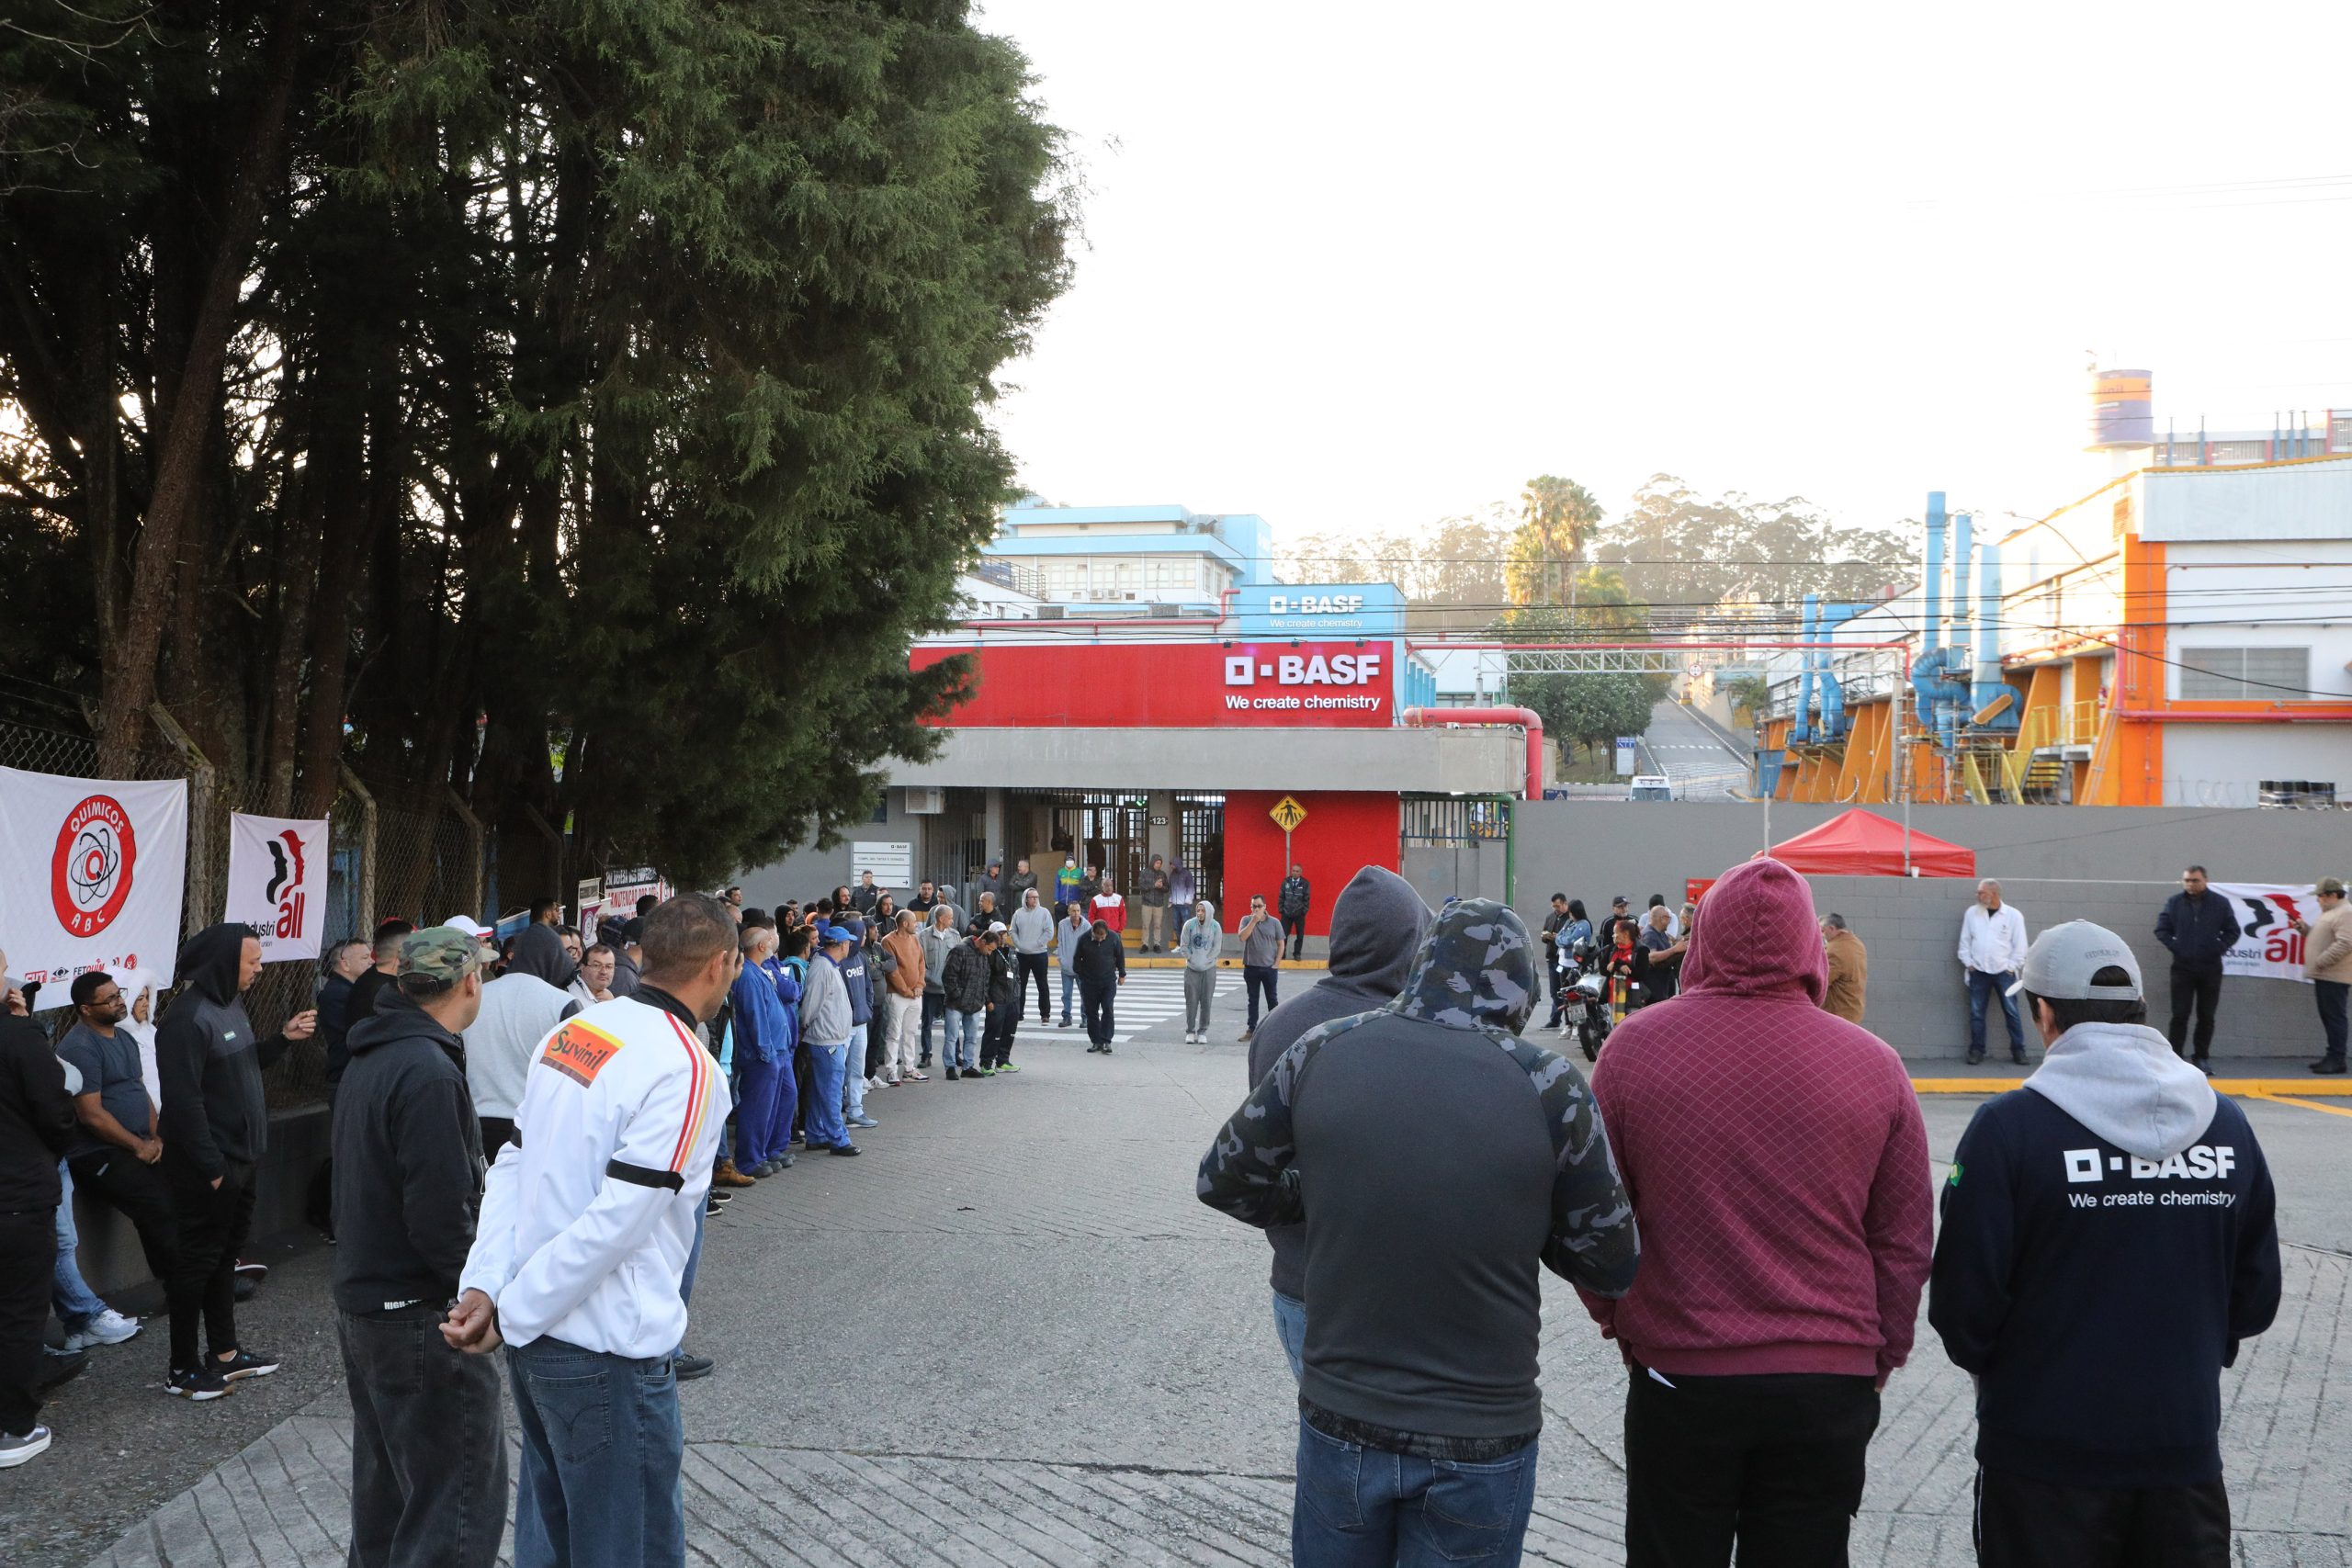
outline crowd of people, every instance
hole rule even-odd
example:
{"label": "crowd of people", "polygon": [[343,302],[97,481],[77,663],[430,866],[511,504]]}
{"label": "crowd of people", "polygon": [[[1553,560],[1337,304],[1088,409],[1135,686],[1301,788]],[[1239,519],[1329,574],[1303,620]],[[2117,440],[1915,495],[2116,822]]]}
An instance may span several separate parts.
{"label": "crowd of people", "polygon": [[[1715,881],[1696,910],[1612,908],[1600,929],[1565,896],[1535,934],[1499,903],[1451,899],[1433,916],[1401,878],[1367,867],[1333,907],[1329,976],[1258,1025],[1245,1099],[1199,1162],[1200,1200],[1268,1234],[1273,1326],[1298,1384],[1292,1561],[1305,1568],[1521,1560],[1541,1442],[1539,1267],[1566,1278],[1623,1362],[1624,1545],[1631,1568],[1844,1563],[1883,1391],[1910,1358],[1919,1309],[1976,1389],[1975,1547],[1986,1568],[2223,1568],[2233,1551],[2220,1441],[2220,1372],[2277,1314],[2283,1284],[2269,1170],[2245,1116],[2151,1027],[2138,961],[2115,933],[2079,920],[2001,950],[1997,919],[1979,956],[2009,964],[1997,994],[2023,1010],[2048,1049],[2027,1085],[1978,1109],[1941,1184],[1941,1231],[1920,1102],[1895,1052],[1827,1004],[1841,970],[1859,1014],[1864,965],[1841,917],[1820,917],[1803,876],[1761,858]],[[1648,954],[1608,960],[1636,994],[1589,1076],[1525,1037],[1541,997],[1537,970],[1570,949]]]}
{"label": "crowd of people", "polygon": [[[1935,1235],[1924,1122],[1901,1060],[1864,1027],[1868,960],[1858,934],[1777,861],[1735,867],[1697,905],[1613,897],[1599,920],[1561,893],[1534,933],[1499,903],[1450,897],[1436,913],[1394,872],[1364,867],[1330,908],[1328,973],[1285,1003],[1279,971],[1312,906],[1301,869],[1227,931],[1215,907],[1155,857],[1137,894],[1143,947],[1182,955],[1187,1043],[1205,1042],[1216,967],[1237,948],[1248,993],[1249,1095],[1200,1162],[1199,1197],[1269,1234],[1272,1325],[1299,1388],[1294,1561],[1308,1565],[1518,1559],[1540,1450],[1537,1269],[1566,1277],[1624,1360],[1625,1540],[1634,1565],[1841,1562],[1885,1384],[1909,1359],[1918,1308],[1978,1388],[1977,1542],[1985,1564],[2221,1563],[2230,1537],[2218,1445],[2218,1373],[2277,1312],[2281,1287],[2272,1190],[2252,1127],[2207,1081],[2220,959],[2239,931],[2195,866],[2156,926],[2173,962],[2171,1035],[2148,1028],[2146,989],[2128,943],[2080,920],[2026,938],[2023,917],[1987,880],[1962,920],[1974,1061],[1996,996],[2022,1063],[2027,1019],[2047,1050],[2026,1089],[1985,1103],[1958,1146]],[[715,1370],[684,1342],[708,1217],[809,1154],[854,1156],[880,1091],[1009,1074],[1020,1023],[1057,1021],[1108,1054],[1127,969],[1125,896],[1074,857],[1050,882],[992,863],[970,906],[926,881],[900,906],[873,877],[764,910],[733,889],[639,903],[582,932],[548,898],[504,942],[464,915],[424,929],[398,919],[322,953],[318,1005],[259,1038],[241,999],[262,970],[252,931],[216,925],[185,943],[167,1005],[146,976],[90,972],[72,983],[70,1026],[52,1039],[14,992],[0,1024],[0,1466],[38,1455],[46,1317],[63,1320],[69,1355],[137,1334],[74,1269],[73,1187],[123,1214],[169,1303],[168,1394],[201,1404],[281,1364],[240,1337],[234,1304],[268,1128],[263,1070],[316,1037],[330,1093],[331,1156],[322,1194],[352,1427],[352,1562],[458,1565],[494,1562],[512,1486],[519,1565],[682,1562],[678,1383]],[[1543,995],[1548,975],[1554,1028],[1577,981],[1598,975],[1615,1026],[1590,1077],[1526,1038]],[[2352,933],[2341,882],[2324,879],[2305,938],[2337,1071]],[[510,1477],[496,1348],[521,1438]]]}
{"label": "crowd of people", "polygon": [[[313,1216],[336,1247],[334,1294],[353,1411],[353,1562],[486,1563],[495,1557],[507,1484],[497,1378],[481,1352],[504,1343],[522,1433],[517,1558],[526,1563],[675,1561],[675,1384],[715,1370],[684,1337],[707,1218],[808,1154],[856,1156],[878,1091],[939,1080],[962,1083],[1016,1074],[1015,1032],[1025,1020],[1086,1032],[1090,1052],[1112,1053],[1127,961],[1127,901],[1108,874],[1071,857],[1042,890],[1027,862],[992,863],[968,893],[924,881],[900,905],[872,875],[773,910],[745,906],[740,886],[610,911],[585,932],[543,898],[504,940],[464,914],[426,928],[399,918],[322,952],[316,1006],[259,1038],[241,999],[261,973],[261,944],[248,927],[216,925],[185,943],[168,1003],[145,975],[87,973],[73,983],[71,1025],[54,1038],[11,991],[0,1048],[0,1468],[27,1461],[50,1445],[35,1412],[65,1365],[140,1331],[81,1281],[73,1222],[74,1184],[128,1221],[170,1303],[166,1393],[201,1404],[280,1369],[278,1358],[244,1343],[234,1318],[242,1263],[269,1131],[262,1073],[292,1045],[317,1039],[329,1104],[330,1157],[312,1190]],[[1136,900],[1143,951],[1184,954],[1189,1039],[1207,1039],[1207,1003],[1228,936],[1183,863],[1153,857]],[[1272,1009],[1286,925],[1297,949],[1311,891],[1296,867],[1269,916],[1260,897],[1234,933],[1256,1003]],[[591,1465],[562,1439],[586,1403],[627,1409],[629,1437]],[[42,1343],[52,1309],[66,1326],[62,1354]]]}

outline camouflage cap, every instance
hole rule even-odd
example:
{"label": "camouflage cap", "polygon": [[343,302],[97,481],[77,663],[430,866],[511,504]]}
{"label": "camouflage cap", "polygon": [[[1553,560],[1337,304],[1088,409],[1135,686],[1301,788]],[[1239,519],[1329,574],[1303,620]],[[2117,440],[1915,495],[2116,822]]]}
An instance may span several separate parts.
{"label": "camouflage cap", "polygon": [[484,961],[485,952],[476,937],[453,926],[446,925],[415,931],[401,939],[398,970],[400,976],[417,976],[454,983],[479,969]]}

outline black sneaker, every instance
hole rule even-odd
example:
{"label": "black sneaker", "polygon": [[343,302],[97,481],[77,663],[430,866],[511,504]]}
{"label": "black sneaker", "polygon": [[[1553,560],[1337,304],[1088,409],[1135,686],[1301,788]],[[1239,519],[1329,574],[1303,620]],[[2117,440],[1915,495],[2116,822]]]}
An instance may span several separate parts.
{"label": "black sneaker", "polygon": [[944,1068],[944,1075],[945,1081],[952,1082],[960,1081],[960,1076],[957,1069],[952,1066]]}
{"label": "black sneaker", "polygon": [[734,1196],[733,1192],[721,1190],[712,1190],[709,1195],[711,1201],[721,1206],[732,1201]]}
{"label": "black sneaker", "polygon": [[2029,1065],[2027,1055],[2021,1051],[2012,1053],[2011,1059],[2014,1065],[2022,1066]]}
{"label": "black sneaker", "polygon": [[176,1371],[171,1373],[164,1386],[166,1394],[199,1402],[217,1399],[232,1392],[223,1378],[209,1370],[200,1368]]}
{"label": "black sneaker", "polygon": [[2212,1075],[2212,1069],[2210,1064],[2210,1058],[2205,1055],[2196,1055],[2191,1058],[2191,1064],[2202,1074],[2210,1078]]}
{"label": "black sneaker", "polygon": [[844,1143],[831,1147],[831,1154],[837,1156],[854,1156],[862,1154],[862,1150],[853,1143]]}
{"label": "black sneaker", "polygon": [[279,1358],[265,1354],[257,1354],[240,1348],[231,1359],[224,1361],[213,1357],[207,1369],[226,1382],[232,1382],[249,1378],[270,1375],[281,1369]]}
{"label": "black sneaker", "polygon": [[714,1369],[715,1363],[711,1358],[681,1352],[673,1359],[673,1368],[676,1380],[681,1382],[708,1376]]}
{"label": "black sneaker", "polygon": [[2343,1057],[2326,1056],[2309,1065],[2309,1070],[2314,1074],[2326,1075],[2341,1075],[2346,1073],[2346,1063]]}
{"label": "black sneaker", "polygon": [[724,1204],[713,1196],[707,1199],[704,1213],[706,1218],[718,1216],[723,1213]]}
{"label": "black sneaker", "polygon": [[1967,1065],[1973,1066],[1982,1064],[1984,1059],[1984,1054],[1980,1051],[1971,1051],[1964,1059]]}
{"label": "black sneaker", "polygon": [[43,1348],[35,1379],[35,1392],[46,1391],[83,1372],[91,1358],[86,1350],[53,1351]]}

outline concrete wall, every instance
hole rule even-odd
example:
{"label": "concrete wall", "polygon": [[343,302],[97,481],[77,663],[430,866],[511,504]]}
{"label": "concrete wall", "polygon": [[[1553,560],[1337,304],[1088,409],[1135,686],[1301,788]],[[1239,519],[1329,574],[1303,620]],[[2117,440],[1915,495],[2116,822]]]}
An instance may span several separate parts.
{"label": "concrete wall", "polygon": [[1494,728],[968,728],[950,731],[936,760],[925,763],[896,762],[890,771],[893,784],[1066,789],[1216,791],[1285,790],[1344,783],[1349,789],[1466,794],[1518,794],[1525,784],[1525,747],[1517,730]]}
{"label": "concrete wall", "polygon": [[[1916,807],[1913,828],[1977,850],[1979,874],[1998,879],[2033,932],[2070,919],[2092,919],[2131,941],[2152,989],[2153,1022],[2165,1026],[2169,958],[2153,938],[2154,920],[2187,863],[2204,863],[2218,881],[2296,882],[2352,872],[2352,839],[2344,818],[2329,812],[2049,807]],[[1654,891],[1679,901],[1685,878],[1717,875],[1768,842],[1762,805],[1561,801],[1519,805],[1517,908],[1533,924],[1555,888],[1600,911],[1620,892],[1640,907]],[[1959,879],[1815,878],[1817,909],[1844,913],[1870,952],[1869,1026],[1908,1056],[1960,1056],[1967,1042],[1965,986],[1955,955],[1959,923],[1973,886]],[[2233,977],[2224,984],[2216,1056],[2316,1055],[2320,1040],[2310,988],[2291,982]],[[1770,840],[1784,840],[1835,815],[1841,807],[1779,803],[1770,808]],[[1997,1015],[1991,1025],[1993,1050],[2005,1045]],[[1420,883],[1434,905],[1448,889]]]}
{"label": "concrete wall", "polygon": [[[256,1172],[256,1201],[250,1235],[256,1241],[305,1225],[310,1182],[328,1154],[330,1129],[326,1107],[311,1106],[272,1114],[267,1149]],[[87,1283],[103,1296],[149,1282],[152,1277],[134,1229],[111,1208],[77,1190],[74,1198],[79,1267]]]}
{"label": "concrete wall", "polygon": [[[905,810],[904,792],[895,788],[887,791],[887,817],[883,823],[863,823],[845,830],[842,841],[829,850],[804,844],[781,861],[744,872],[732,880],[741,883],[746,906],[773,909],[788,898],[809,900],[831,893],[837,885],[856,882],[852,874],[853,844],[860,842],[906,842],[915,845],[916,877],[922,877],[928,826],[942,819],[936,817],[910,815]],[[890,888],[902,903],[912,889]]]}

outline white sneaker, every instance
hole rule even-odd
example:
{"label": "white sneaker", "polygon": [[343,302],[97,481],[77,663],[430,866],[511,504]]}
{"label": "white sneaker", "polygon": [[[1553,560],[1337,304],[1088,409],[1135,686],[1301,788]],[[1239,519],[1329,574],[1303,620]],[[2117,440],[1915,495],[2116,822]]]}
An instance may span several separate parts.
{"label": "white sneaker", "polygon": [[37,1425],[28,1433],[23,1435],[0,1433],[0,1469],[20,1465],[47,1450],[51,1441],[51,1431],[45,1427]]}
{"label": "white sneaker", "polygon": [[142,1327],[139,1319],[126,1316],[109,1308],[92,1319],[80,1329],[66,1336],[63,1344],[67,1352],[85,1350],[96,1347],[120,1344],[136,1336]]}

